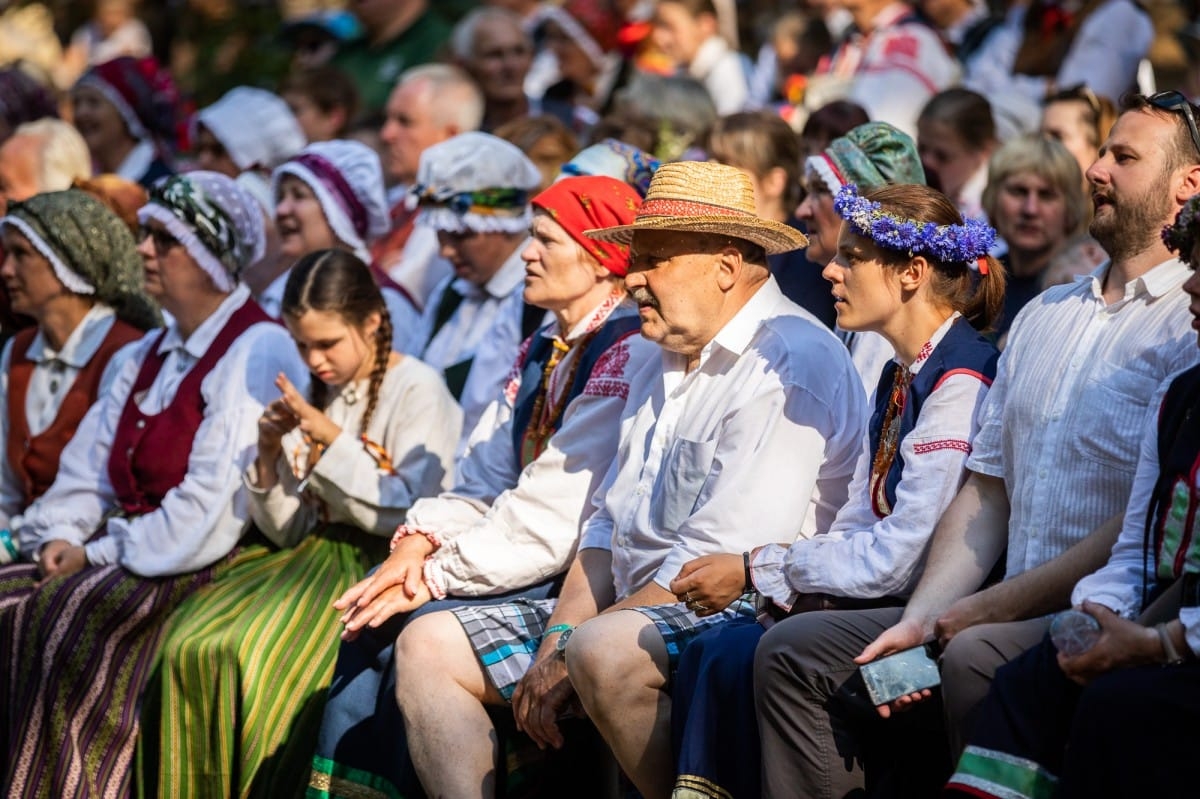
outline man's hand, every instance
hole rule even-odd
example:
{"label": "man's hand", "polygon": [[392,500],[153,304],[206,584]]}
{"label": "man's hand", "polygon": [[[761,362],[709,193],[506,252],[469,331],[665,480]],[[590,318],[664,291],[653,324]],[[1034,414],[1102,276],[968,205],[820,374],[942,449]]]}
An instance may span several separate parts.
{"label": "man's hand", "polygon": [[[871,662],[885,656],[921,645],[929,638],[919,621],[912,619],[903,620],[884,631],[855,658],[854,662],[860,665]],[[877,706],[877,711],[882,718],[889,718],[894,712],[903,712],[915,703],[933,696],[929,688],[921,691],[901,697],[888,704]]]}
{"label": "man's hand", "polygon": [[1059,665],[1068,678],[1080,684],[1084,684],[1113,670],[1163,662],[1163,650],[1157,631],[1121,617],[1102,605],[1085,601],[1081,609],[1096,618],[1101,628],[1101,635],[1094,645],[1084,653],[1074,657],[1068,657],[1060,652],[1057,657]]}
{"label": "man's hand", "polygon": [[563,738],[557,723],[558,718],[576,696],[568,676],[565,660],[560,654],[553,652],[541,654],[518,684],[513,694],[512,707],[518,729],[528,734],[541,749],[550,746],[558,750],[563,744]]}
{"label": "man's hand", "polygon": [[739,554],[704,555],[685,563],[670,584],[670,591],[693,612],[700,617],[712,615],[726,608],[745,593],[745,571],[743,557]]}
{"label": "man's hand", "polygon": [[1010,621],[1010,619],[996,617],[992,612],[996,605],[987,601],[986,594],[978,592],[961,598],[952,604],[937,620],[934,627],[934,633],[940,645],[944,648],[956,634],[970,627],[986,623]]}

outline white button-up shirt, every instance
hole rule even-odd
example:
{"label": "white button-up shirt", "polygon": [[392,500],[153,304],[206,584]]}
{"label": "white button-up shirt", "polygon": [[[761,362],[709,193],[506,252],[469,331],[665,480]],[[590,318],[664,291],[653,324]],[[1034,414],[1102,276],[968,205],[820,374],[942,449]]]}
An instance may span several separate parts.
{"label": "white button-up shirt", "polygon": [[[484,414],[459,465],[454,490],[436,498],[418,501],[408,516],[409,527],[436,532],[444,544],[431,558],[446,592],[459,596],[491,595],[536,583],[566,570],[576,548],[581,525],[592,510],[590,500],[608,470],[617,448],[619,424],[630,389],[630,379],[649,363],[658,363],[660,348],[636,332],[614,344],[597,359],[583,391],[564,409],[561,428],[550,438],[541,454],[523,469],[519,469],[513,443],[513,408],[521,383],[521,368],[513,368],[505,389]],[[602,317],[582,320],[566,337],[567,343],[577,342],[609,318],[637,314],[627,303],[614,307],[606,301]],[[566,379],[581,351],[575,347],[564,356],[551,374],[550,393],[557,398],[570,388]],[[541,332],[544,337],[562,336],[556,323]]]}
{"label": "white button-up shirt", "polygon": [[[82,370],[91,360],[116,321],[114,311],[106,305],[98,304],[91,308],[67,338],[60,351],[56,352],[50,348],[41,331],[37,332],[25,356],[35,363],[26,392],[25,407],[26,420],[30,434],[35,436],[45,431],[53,422],[68,391]],[[19,526],[21,521],[18,515],[23,511],[24,491],[7,457],[0,457],[0,527]],[[13,343],[11,339],[5,346],[0,361],[0,446],[7,441],[11,421],[7,413],[9,378]],[[106,394],[118,370],[122,359],[113,356],[102,375],[98,396]],[[116,354],[122,355],[127,351],[123,349]]]}
{"label": "white button-up shirt", "polygon": [[683,564],[701,555],[742,551],[826,529],[845,499],[867,419],[866,398],[844,346],[826,327],[783,295],[771,277],[702,350],[698,366],[685,374],[687,356],[667,351],[636,375],[622,425],[617,457],[595,497],[596,511],[584,526],[580,547],[610,549],[617,598],[624,598],[653,580],[665,589]]}
{"label": "white button-up shirt", "polygon": [[[493,277],[482,287],[452,276],[435,290],[424,310],[419,340],[423,346],[411,350],[435,369],[442,370],[468,359],[474,359],[459,401],[464,411],[463,429],[464,438],[470,435],[484,410],[501,390],[524,337],[521,328],[523,312],[524,262],[519,255],[527,245],[527,240],[517,247]],[[453,290],[464,297],[451,317],[434,334],[433,327],[444,292]]]}
{"label": "white button-up shirt", "polygon": [[212,343],[233,314],[249,297],[248,289],[241,285],[184,341],[174,325],[168,328],[165,336],[149,335],[121,350],[128,353],[109,391],[91,408],[61,456],[59,474],[50,489],[26,511],[19,534],[22,550],[29,557],[45,543],[57,539],[81,545],[104,523],[109,534],[85,546],[89,562],[96,565],[119,564],[144,577],[191,572],[219,560],[235,546],[250,516],[240,476],[256,455],[258,420],[267,404],[280,396],[274,380],[281,371],[303,392],[308,388],[308,373],[296,354],[295,347],[283,326],[265,323],[254,325],[240,336],[200,384],[205,407],[204,419],[194,436],[185,480],[167,493],[159,509],[134,518],[105,517],[117,504],[108,473],[109,452],[124,405],[151,345],[167,356],[150,389],[134,399],[142,413],[159,414],[174,398],[180,383]]}
{"label": "white button-up shirt", "polygon": [[971,471],[1004,479],[1010,503],[1007,568],[1009,578],[1053,559],[1125,507],[1134,477],[1142,422],[1157,389],[1167,377],[1197,361],[1197,353],[1186,294],[1179,289],[1191,270],[1173,258],[1126,284],[1123,298],[1108,306],[1101,293],[1108,263],[1071,285],[1052,287],[1025,306],[1015,319],[984,412],[984,422],[967,465]]}

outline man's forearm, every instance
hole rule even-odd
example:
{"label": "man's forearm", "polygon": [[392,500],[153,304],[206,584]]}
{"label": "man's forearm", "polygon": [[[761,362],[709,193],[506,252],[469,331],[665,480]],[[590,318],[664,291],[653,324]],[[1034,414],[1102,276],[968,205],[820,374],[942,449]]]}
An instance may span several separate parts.
{"label": "man's forearm", "polygon": [[988,608],[994,621],[1012,621],[1036,618],[1069,607],[1074,586],[1083,578],[1104,566],[1120,533],[1124,517],[1122,513],[1108,519],[1087,536],[1056,558],[1050,561],[990,587],[980,593],[978,599]]}

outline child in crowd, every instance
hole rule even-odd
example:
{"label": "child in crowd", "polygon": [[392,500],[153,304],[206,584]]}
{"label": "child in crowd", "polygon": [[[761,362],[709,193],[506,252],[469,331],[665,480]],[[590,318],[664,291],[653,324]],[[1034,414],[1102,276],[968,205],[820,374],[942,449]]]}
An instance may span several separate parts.
{"label": "child in crowd", "polygon": [[394,352],[387,308],[367,266],[349,252],[334,249],[307,254],[292,270],[283,297],[283,320],[314,379],[307,399],[282,373],[275,381],[282,395],[268,406],[258,421],[258,456],[245,475],[252,517],[266,540],[248,546],[212,586],[181,606],[171,619],[152,695],[145,708],[141,763],[144,786],[177,796],[293,796],[304,780],[335,659],[338,615],[329,603],[385,555],[386,542],[418,497],[435,495],[448,485],[462,415],[437,372],[417,360]]}

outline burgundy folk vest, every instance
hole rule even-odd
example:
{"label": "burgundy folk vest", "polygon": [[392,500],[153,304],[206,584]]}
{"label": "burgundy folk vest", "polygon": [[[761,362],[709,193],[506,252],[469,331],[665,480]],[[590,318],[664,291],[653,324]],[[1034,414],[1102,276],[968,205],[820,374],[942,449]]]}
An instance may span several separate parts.
{"label": "burgundy folk vest", "polygon": [[108,475],[119,505],[126,514],[137,515],[157,509],[168,491],[180,484],[186,476],[194,437],[204,417],[205,403],[201,393],[202,382],[241,334],[255,324],[272,321],[256,302],[249,298],[233,314],[202,356],[183,379],[169,405],[157,414],[144,414],[134,400],[151,387],[165,360],[165,354],[158,352],[165,330],[156,340],[149,350],[129,394],[115,431],[108,462]]}
{"label": "burgundy folk vest", "polygon": [[36,328],[23,329],[14,337],[9,368],[9,383],[7,403],[9,426],[5,453],[23,491],[23,507],[27,507],[50,487],[57,474],[61,452],[73,435],[86,412],[96,400],[103,372],[113,356],[121,347],[141,337],[142,331],[118,319],[114,322],[95,353],[78,374],[68,390],[52,423],[36,437],[30,435],[25,409],[28,388],[36,363],[28,358],[27,354],[37,332]]}

